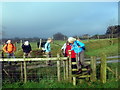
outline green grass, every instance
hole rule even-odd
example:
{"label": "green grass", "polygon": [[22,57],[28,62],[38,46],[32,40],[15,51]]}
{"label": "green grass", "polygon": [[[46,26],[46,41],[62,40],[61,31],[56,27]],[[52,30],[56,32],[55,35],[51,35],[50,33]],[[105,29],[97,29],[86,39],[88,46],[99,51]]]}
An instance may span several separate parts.
{"label": "green grass", "polygon": [[[92,40],[87,41],[89,40],[83,40],[83,44],[84,42],[86,47],[85,53],[85,57],[96,56],[100,56],[102,52],[103,53],[104,52],[107,56],[116,55],[118,55],[118,39],[116,38],[117,39],[113,39],[113,43],[112,46],[110,41],[112,41],[108,39]],[[52,43],[51,44],[52,56],[56,56],[58,54],[56,53],[61,53],[61,49],[62,45],[67,41],[56,40]],[[34,51],[30,54],[32,54],[32,57],[42,57],[42,53],[40,51],[37,47],[37,42],[30,42],[30,43],[32,47],[32,51]],[[17,45],[16,43],[17,51],[15,52],[15,56],[17,57],[21,57],[23,56],[23,52],[19,43]]]}
{"label": "green grass", "polygon": [[[88,40],[90,41],[86,40],[83,40],[83,44],[84,42],[86,47],[85,53],[85,57],[96,56],[100,56],[103,52],[108,56],[114,55],[118,55],[118,39],[113,39],[113,43],[112,45],[110,41],[112,40],[106,39],[101,39],[99,40]],[[53,46],[52,51],[55,56],[56,53],[60,53],[60,49],[61,47],[60,46],[56,46],[53,44],[52,43],[52,48]],[[66,42],[64,41],[53,41],[56,43],[62,45]]]}
{"label": "green grass", "polygon": [[28,82],[24,84],[25,83],[18,82],[10,84],[7,84],[3,85],[2,89],[3,87],[3,89],[6,88],[118,88],[118,84],[120,81],[111,81],[107,82],[104,84],[99,81],[95,82],[88,82],[84,81],[80,84],[78,84],[75,86],[72,85],[72,83],[66,82],[65,81],[59,82],[52,80],[42,80],[39,82]]}
{"label": "green grass", "polygon": [[95,48],[88,48],[88,52],[87,50],[85,54],[88,56],[99,56],[103,53],[104,53],[108,56],[114,55],[118,55],[118,43],[113,44],[115,45],[111,45],[104,47],[101,46],[101,48],[93,49]]}
{"label": "green grass", "polygon": [[[51,67],[41,68],[30,70],[30,71],[28,70],[27,76],[32,75],[30,76],[35,76],[33,75],[31,74],[35,74],[37,71],[37,76],[39,77],[35,77],[30,81],[29,79],[27,83],[25,83],[25,84],[19,81],[20,82],[12,82],[12,83],[4,81],[3,84],[3,88],[118,88],[118,83],[120,83],[120,80],[116,81],[116,78],[114,74],[107,70],[107,82],[104,84],[100,82],[100,76],[99,78],[100,74],[99,76],[100,72],[100,65],[97,65],[97,81],[95,82],[86,81],[84,78],[80,84],[80,80],[82,79],[77,80],[77,85],[75,86],[73,86],[73,84],[69,82],[62,80],[60,81],[62,82],[58,82],[57,79],[57,77],[51,77],[55,75],[56,76],[55,67]],[[117,67],[119,71],[120,67],[120,64],[118,63],[108,63],[107,66],[109,66],[115,73],[115,71]],[[34,79],[40,79],[37,81],[35,80],[34,82]],[[46,77],[49,77],[48,76],[53,78],[51,79]],[[40,77],[41,75],[42,73],[42,78]]]}

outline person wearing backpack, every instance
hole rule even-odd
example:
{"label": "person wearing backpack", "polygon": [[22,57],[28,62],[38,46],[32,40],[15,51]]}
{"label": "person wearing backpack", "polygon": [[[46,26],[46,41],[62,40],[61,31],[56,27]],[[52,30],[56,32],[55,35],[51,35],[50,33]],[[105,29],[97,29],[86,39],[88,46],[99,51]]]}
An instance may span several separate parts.
{"label": "person wearing backpack", "polygon": [[84,67],[88,66],[84,63],[84,56],[85,44],[79,41],[72,37],[69,37],[68,40],[69,43],[71,44],[72,48],[71,50],[74,50],[75,54],[76,52],[76,57],[77,65],[79,72],[77,73],[81,73],[82,72],[82,68],[81,70],[82,66],[86,66]]}
{"label": "person wearing backpack", "polygon": [[[15,58],[14,53],[16,51],[16,47],[13,45],[11,40],[8,40],[4,46],[3,45],[3,50],[6,54],[7,52],[7,57],[10,58]],[[11,64],[11,62],[7,62],[10,64]]]}
{"label": "person wearing backpack", "polygon": [[45,46],[46,42],[42,42],[41,45],[41,46],[42,51],[41,51],[44,55],[45,53]]}
{"label": "person wearing backpack", "polygon": [[[47,42],[45,44],[45,53],[47,58],[50,58],[51,56],[51,47],[50,42],[51,44],[52,40],[51,38],[48,38]],[[52,65],[50,63],[52,62],[50,60],[45,63],[48,65]]]}
{"label": "person wearing backpack", "polygon": [[32,51],[31,46],[28,41],[25,41],[23,45],[22,46],[23,52],[24,52],[23,56],[27,57],[31,57],[31,53]]}

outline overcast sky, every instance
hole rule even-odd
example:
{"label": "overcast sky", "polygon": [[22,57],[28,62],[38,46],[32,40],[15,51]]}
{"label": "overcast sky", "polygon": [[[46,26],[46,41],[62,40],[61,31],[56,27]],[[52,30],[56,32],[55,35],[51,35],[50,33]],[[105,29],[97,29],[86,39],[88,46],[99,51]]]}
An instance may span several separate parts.
{"label": "overcast sky", "polygon": [[0,4],[1,5],[0,8],[2,8],[2,22],[0,23],[0,27],[2,27],[3,33],[3,37],[11,38],[16,37],[41,37],[46,38],[50,37],[54,34],[58,32],[60,32],[68,36],[78,35],[87,34],[93,35],[96,34],[103,34],[105,33],[108,26],[111,25],[116,25],[118,22],[118,3],[116,2],[5,2]]}

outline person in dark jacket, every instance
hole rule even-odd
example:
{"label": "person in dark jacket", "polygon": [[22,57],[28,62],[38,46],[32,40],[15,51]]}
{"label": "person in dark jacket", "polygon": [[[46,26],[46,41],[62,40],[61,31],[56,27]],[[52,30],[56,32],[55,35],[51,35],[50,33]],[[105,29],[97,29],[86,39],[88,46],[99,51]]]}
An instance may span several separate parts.
{"label": "person in dark jacket", "polygon": [[23,55],[26,57],[31,57],[31,54],[30,54],[32,51],[31,46],[28,41],[25,41],[23,45],[22,44],[22,48],[24,53]]}

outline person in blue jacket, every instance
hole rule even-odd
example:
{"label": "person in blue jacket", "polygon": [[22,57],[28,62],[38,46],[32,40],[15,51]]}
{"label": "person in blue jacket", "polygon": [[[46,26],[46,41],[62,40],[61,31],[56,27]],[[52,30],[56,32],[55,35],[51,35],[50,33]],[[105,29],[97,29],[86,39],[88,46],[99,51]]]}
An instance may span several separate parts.
{"label": "person in blue jacket", "polygon": [[[50,44],[52,41],[51,37],[50,39],[49,37],[45,45],[45,49],[46,57],[49,58],[51,57],[51,45]],[[52,61],[47,61],[46,64],[49,65],[50,65],[50,62]]]}
{"label": "person in blue jacket", "polygon": [[68,41],[72,46],[72,50],[71,48],[72,51],[73,49],[76,54],[76,56],[77,66],[80,72],[81,72],[80,69],[81,71],[81,66],[86,66],[86,64],[84,62],[84,56],[85,44],[80,41],[75,39],[76,38],[70,37],[69,36]]}

